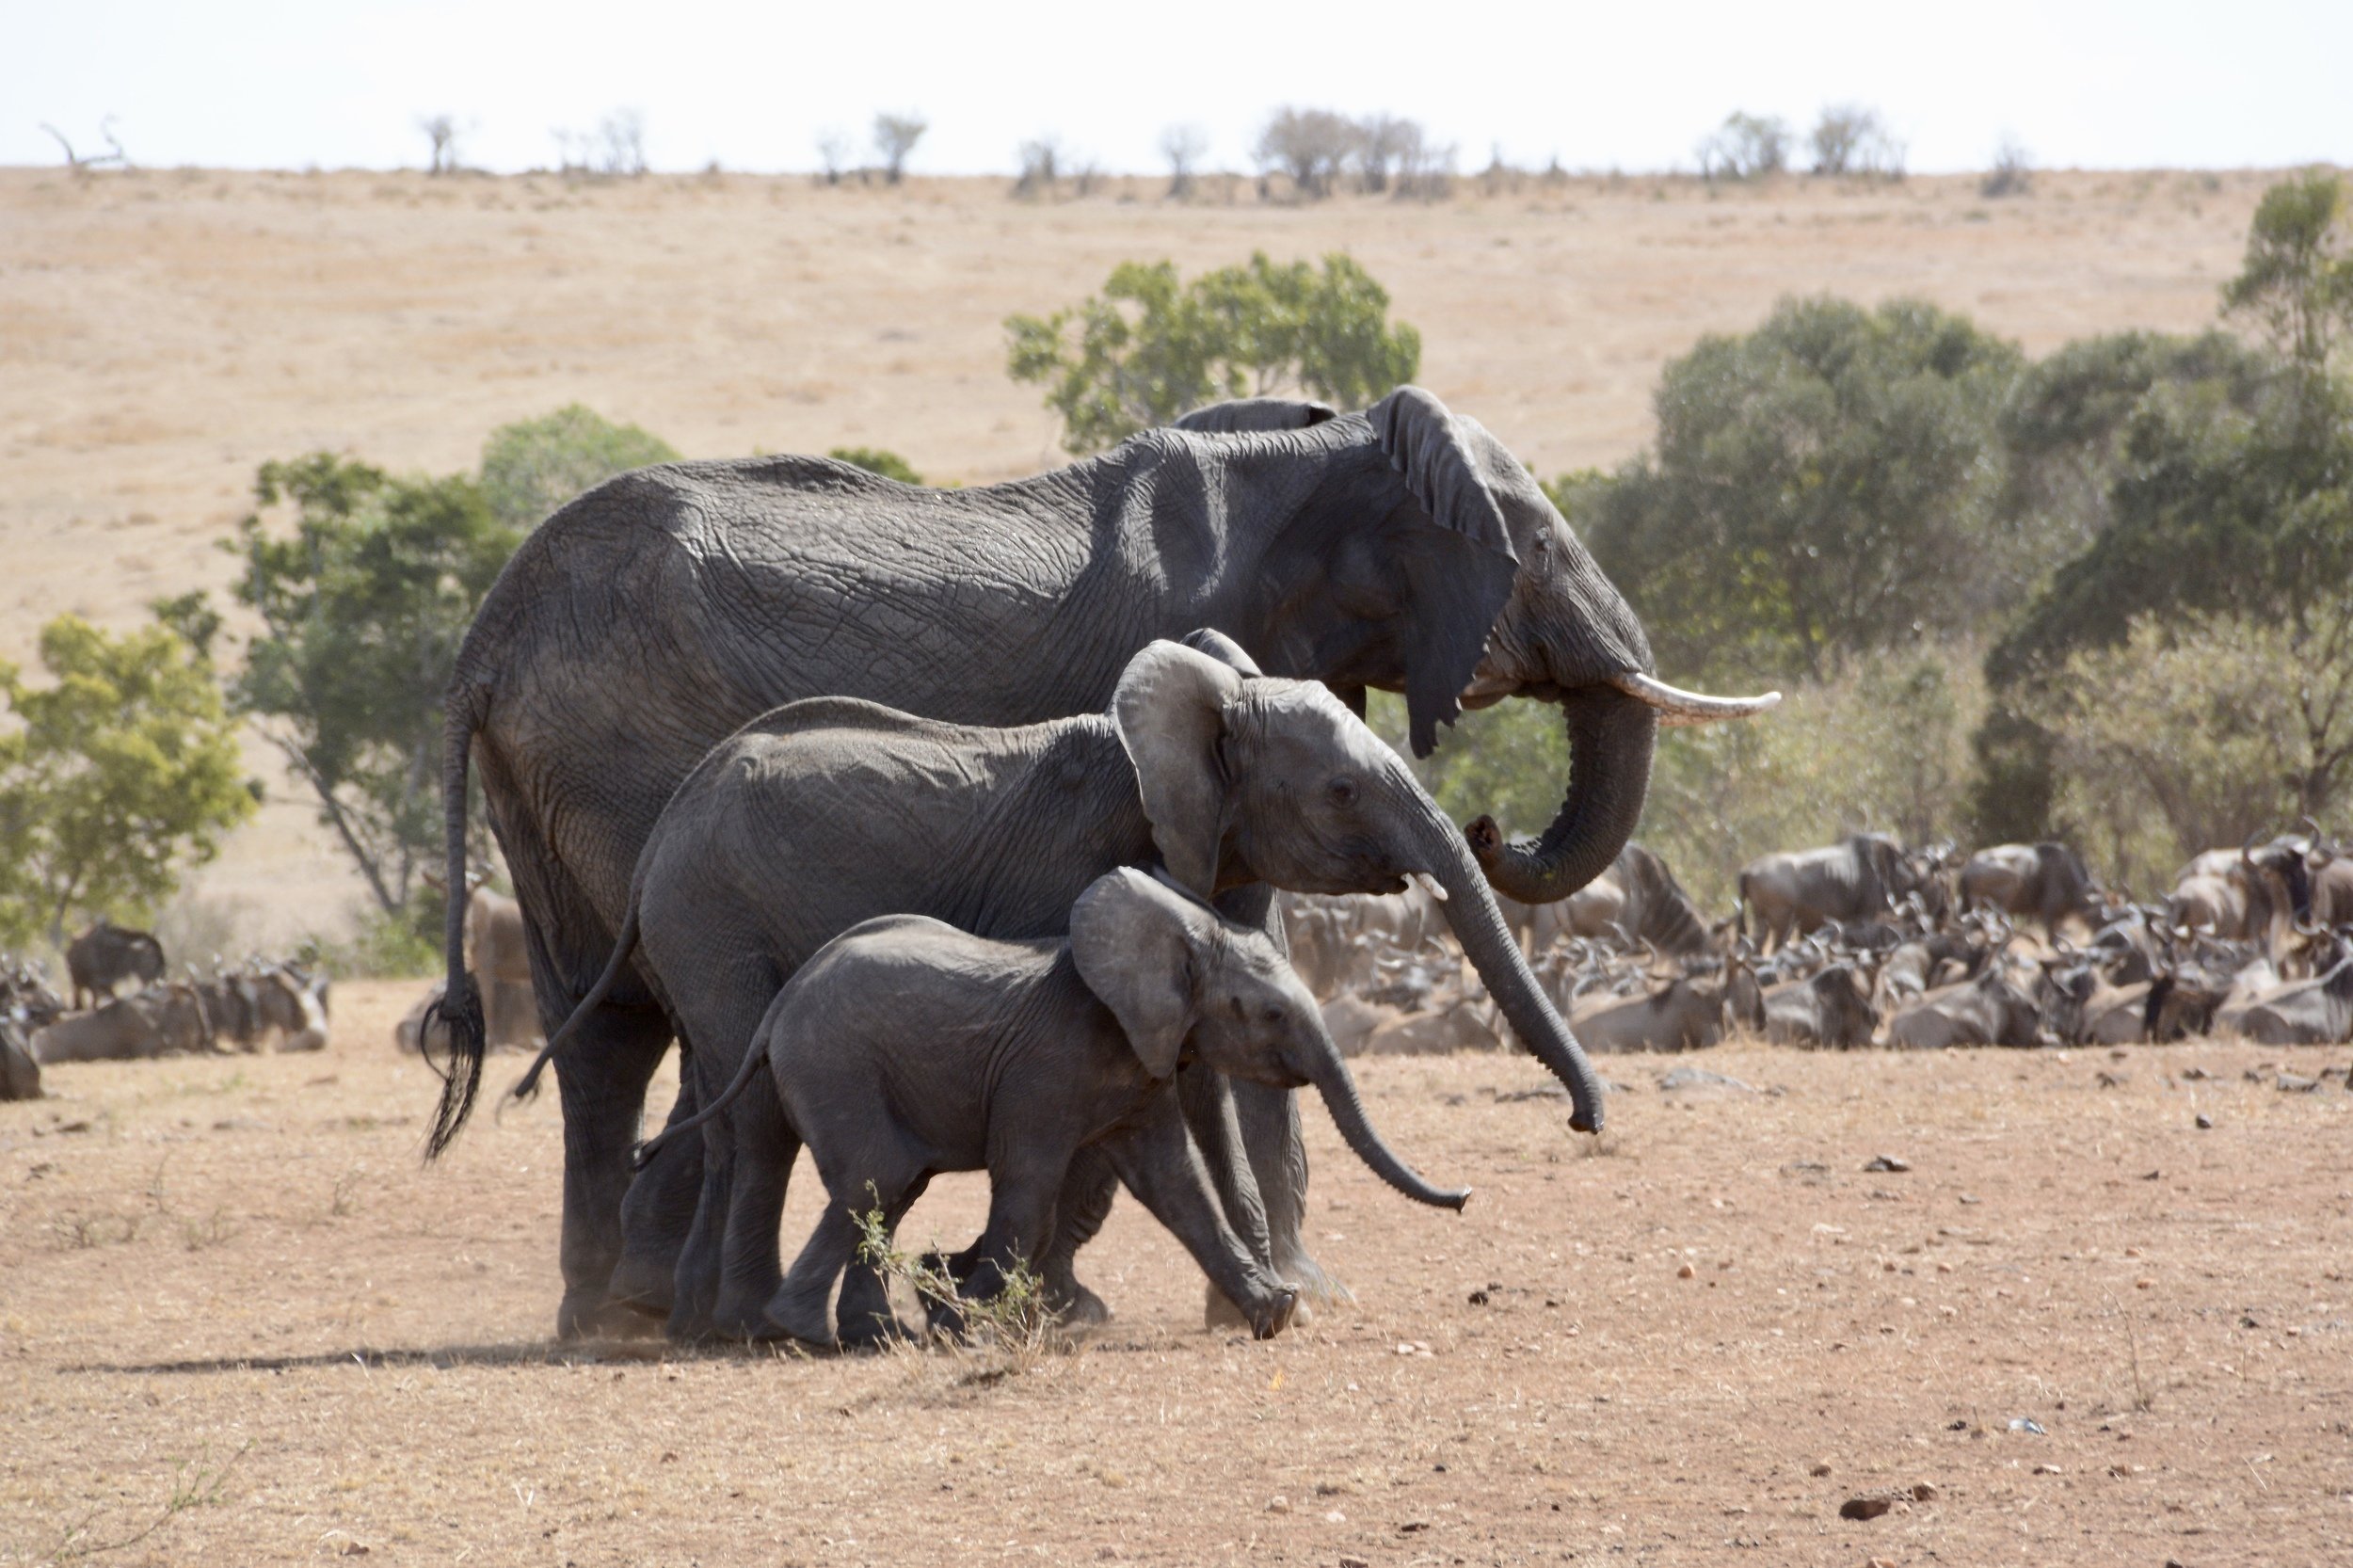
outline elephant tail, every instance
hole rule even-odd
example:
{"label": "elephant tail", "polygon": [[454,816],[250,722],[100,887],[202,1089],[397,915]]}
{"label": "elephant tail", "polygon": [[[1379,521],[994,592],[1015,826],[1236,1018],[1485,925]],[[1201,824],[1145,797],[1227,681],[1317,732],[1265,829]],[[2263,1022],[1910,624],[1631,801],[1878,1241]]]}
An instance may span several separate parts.
{"label": "elephant tail", "polygon": [[443,1079],[442,1092],[426,1147],[426,1160],[437,1158],[454,1140],[470,1114],[478,1092],[488,1039],[482,1000],[464,958],[468,844],[468,770],[472,739],[482,715],[482,687],[451,692],[445,725],[442,785],[447,908],[445,919],[446,973],[442,996],[429,1006],[419,1032],[421,1045],[431,1039],[436,1020],[445,1026],[448,1041],[447,1064],[433,1064]]}
{"label": "elephant tail", "polygon": [[508,1093],[511,1099],[529,1100],[537,1091],[539,1079],[557,1052],[594,1010],[601,1005],[612,990],[637,946],[639,932],[638,904],[632,896],[605,968],[559,1028],[549,1038],[528,1069]]}
{"label": "elephant tail", "polygon": [[641,1170],[665,1145],[675,1139],[702,1127],[718,1116],[740,1096],[767,1060],[767,1054],[756,1038],[752,1048],[746,1051],[734,1078],[723,1092],[691,1117],[665,1128],[653,1138],[641,1143],[632,1152],[632,1166]]}

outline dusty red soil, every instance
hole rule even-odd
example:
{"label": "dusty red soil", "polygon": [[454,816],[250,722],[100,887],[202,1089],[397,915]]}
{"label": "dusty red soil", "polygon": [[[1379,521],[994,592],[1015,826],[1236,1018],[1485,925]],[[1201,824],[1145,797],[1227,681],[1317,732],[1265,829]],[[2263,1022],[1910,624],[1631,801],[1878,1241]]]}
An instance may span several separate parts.
{"label": "dusty red soil", "polygon": [[[559,1126],[552,1103],[481,1121],[437,1168],[416,1157],[433,1081],[387,1042],[409,986],[344,986],[327,1054],[53,1068],[48,1101],[0,1107],[0,1395],[9,1460],[0,1481],[0,1560],[44,1561],[152,1530],[105,1561],[246,1564],[366,1554],[376,1561],[616,1564],[1015,1561],[1484,1563],[1564,1561],[2314,1563],[2353,1560],[2352,1096],[2338,1075],[2309,1093],[2278,1088],[2280,1067],[2310,1080],[2345,1056],[2219,1044],[2095,1052],[1812,1055],[1739,1046],[1689,1059],[1611,1058],[1610,1132],[1577,1138],[1532,1063],[1494,1056],[1364,1063],[1373,1112],[1423,1170],[1479,1190],[1462,1217],[1409,1208],[1354,1166],[1313,1111],[1313,1235],[1357,1299],[1266,1345],[1202,1330],[1198,1274],[1132,1203],[1122,1202],[1085,1271],[1120,1313],[1109,1328],[1019,1370],[983,1352],[811,1360],[765,1352],[670,1352],[657,1343],[552,1346]],[[940,1182],[904,1234],[961,1241],[981,1215],[976,1179]],[[1688,1064],[1754,1086],[1661,1092],[1658,1079]],[[1841,1505],[1925,1484],[1934,1495],[1856,1523]]]}

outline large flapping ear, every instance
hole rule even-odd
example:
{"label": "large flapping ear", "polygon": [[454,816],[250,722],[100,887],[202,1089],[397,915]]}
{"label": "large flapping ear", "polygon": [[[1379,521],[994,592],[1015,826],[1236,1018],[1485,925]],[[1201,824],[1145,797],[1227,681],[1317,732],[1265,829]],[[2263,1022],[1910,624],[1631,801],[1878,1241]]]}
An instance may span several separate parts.
{"label": "large flapping ear", "polygon": [[1434,748],[1436,725],[1452,721],[1459,712],[1459,694],[1473,677],[1497,616],[1511,595],[1519,562],[1499,501],[1479,469],[1469,432],[1433,393],[1410,385],[1395,392],[1367,412],[1377,445],[1435,529],[1430,536],[1406,546],[1413,558],[1405,563],[1413,597],[1406,687],[1411,744],[1416,756],[1427,756]]}
{"label": "large flapping ear", "polygon": [[1219,756],[1226,706],[1241,695],[1243,677],[1228,665],[1182,645],[1160,639],[1133,656],[1113,693],[1112,719],[1137,772],[1144,810],[1162,859],[1178,883],[1205,899],[1213,894],[1220,841],[1224,834],[1226,786]]}
{"label": "large flapping ear", "polygon": [[1078,899],[1069,917],[1072,959],[1084,984],[1114,1014],[1144,1070],[1157,1079],[1167,1079],[1175,1072],[1183,1042],[1195,1020],[1194,963],[1200,941],[1198,927],[1211,918],[1204,907],[1130,867],[1096,878]]}
{"label": "large flapping ear", "polygon": [[1337,409],[1318,401],[1263,397],[1225,401],[1193,409],[1174,422],[1175,428],[1202,433],[1231,434],[1291,430],[1311,427],[1337,417]]}

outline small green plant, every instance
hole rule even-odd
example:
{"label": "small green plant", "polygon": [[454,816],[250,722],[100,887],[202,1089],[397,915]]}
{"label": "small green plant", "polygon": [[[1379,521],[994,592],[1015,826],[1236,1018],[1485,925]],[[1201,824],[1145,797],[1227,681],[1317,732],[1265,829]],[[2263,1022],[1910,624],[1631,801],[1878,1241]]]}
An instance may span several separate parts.
{"label": "small green plant", "polygon": [[71,1563],[126,1549],[153,1536],[180,1514],[192,1509],[216,1505],[223,1500],[227,1477],[252,1446],[248,1440],[225,1460],[215,1463],[209,1443],[200,1448],[196,1455],[175,1461],[170,1487],[158,1513],[131,1534],[111,1540],[94,1539],[89,1532],[95,1511],[64,1529],[54,1546],[32,1561],[44,1565]]}
{"label": "small green plant", "polygon": [[938,1250],[917,1256],[898,1249],[883,1210],[878,1207],[855,1216],[860,1233],[857,1258],[880,1272],[888,1283],[906,1285],[920,1301],[928,1316],[936,1309],[961,1325],[961,1343],[986,1357],[988,1362],[963,1381],[986,1382],[1020,1373],[1035,1364],[1055,1345],[1056,1316],[1048,1302],[1042,1279],[1024,1263],[1017,1262],[1003,1275],[1000,1290],[984,1301],[963,1298]]}
{"label": "small green plant", "polygon": [[239,1232],[239,1227],[227,1218],[225,1209],[217,1206],[206,1219],[182,1221],[181,1235],[184,1250],[191,1252],[202,1251],[232,1240]]}

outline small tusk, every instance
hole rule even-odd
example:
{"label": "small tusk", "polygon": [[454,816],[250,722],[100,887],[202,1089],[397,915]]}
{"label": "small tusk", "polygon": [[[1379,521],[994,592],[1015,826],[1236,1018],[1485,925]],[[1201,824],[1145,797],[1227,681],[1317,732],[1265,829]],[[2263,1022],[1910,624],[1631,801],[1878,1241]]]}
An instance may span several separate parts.
{"label": "small tusk", "polygon": [[1448,892],[1430,872],[1407,872],[1408,880],[1418,886],[1437,902],[1444,903],[1448,901]]}
{"label": "small tusk", "polygon": [[1750,698],[1728,698],[1684,691],[1639,672],[1628,672],[1609,678],[1607,683],[1659,711],[1661,725],[1668,727],[1690,726],[1753,716],[1780,703],[1782,695],[1776,690]]}

